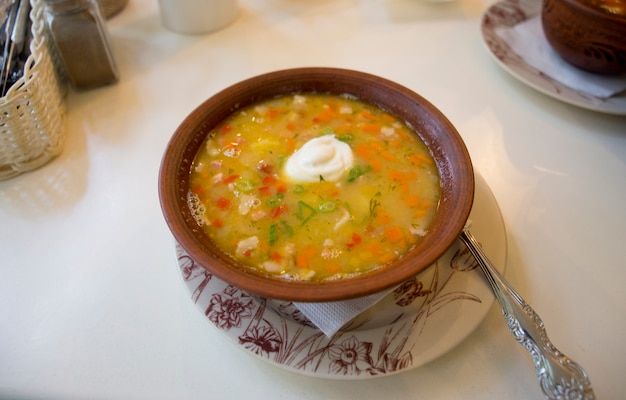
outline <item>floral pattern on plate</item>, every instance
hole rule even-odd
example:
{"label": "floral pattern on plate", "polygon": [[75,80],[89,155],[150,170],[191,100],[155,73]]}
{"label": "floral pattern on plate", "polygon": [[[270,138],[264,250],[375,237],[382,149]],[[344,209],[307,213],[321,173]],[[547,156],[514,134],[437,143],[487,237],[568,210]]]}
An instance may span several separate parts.
{"label": "floral pattern on plate", "polygon": [[[176,251],[180,272],[194,303],[209,321],[232,342],[249,353],[275,365],[301,374],[334,379],[362,379],[393,374],[420,366],[451,349],[474,330],[486,314],[494,300],[488,287],[474,270],[478,265],[464,246],[458,240],[432,267],[402,284],[371,308],[351,321],[331,338],[320,331],[290,302],[262,298],[241,290],[221,280],[200,266],[177,244]],[[496,264],[503,267],[506,259],[506,234],[499,210],[483,179],[477,175],[477,187],[474,206],[471,215],[472,229],[478,237],[491,238],[483,243],[485,250]]]}
{"label": "floral pattern on plate", "polygon": [[601,99],[575,90],[563,85],[525,62],[520,56],[516,54],[496,32],[498,28],[513,26],[539,14],[541,10],[541,0],[502,0],[491,6],[483,15],[481,29],[483,40],[491,54],[498,64],[509,73],[524,83],[545,94],[569,104],[583,108],[610,114],[626,115],[626,93],[622,93],[606,99]]}

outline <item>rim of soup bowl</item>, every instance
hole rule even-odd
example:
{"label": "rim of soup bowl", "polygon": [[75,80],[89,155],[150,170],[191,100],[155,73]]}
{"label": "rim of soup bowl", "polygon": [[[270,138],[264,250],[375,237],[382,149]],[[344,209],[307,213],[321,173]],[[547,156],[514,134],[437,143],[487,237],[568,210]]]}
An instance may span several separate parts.
{"label": "rim of soup bowl", "polygon": [[[423,271],[436,261],[456,240],[468,218],[474,198],[474,176],[470,156],[460,135],[447,118],[427,100],[404,86],[378,76],[354,70],[322,67],[307,67],[274,71],[249,78],[226,88],[207,99],[192,111],[177,128],[167,145],[161,164],[158,181],[159,198],[165,220],[175,239],[195,262],[219,278],[241,289],[262,297],[302,302],[318,302],[344,300],[372,294],[395,286]],[[196,223],[187,204],[190,167],[199,148],[210,131],[227,117],[242,107],[279,95],[312,92],[338,94],[349,94],[382,108],[407,122],[426,144],[434,158],[440,175],[442,194],[433,224],[421,242],[401,259],[379,269],[352,277],[321,281],[297,281],[270,277],[243,267],[233,258],[218,248]]]}
{"label": "rim of soup bowl", "polygon": [[585,0],[558,0],[567,4],[581,12],[587,15],[587,17],[606,21],[610,21],[617,24],[617,25],[626,26],[626,16],[624,16],[601,10],[591,5]]}

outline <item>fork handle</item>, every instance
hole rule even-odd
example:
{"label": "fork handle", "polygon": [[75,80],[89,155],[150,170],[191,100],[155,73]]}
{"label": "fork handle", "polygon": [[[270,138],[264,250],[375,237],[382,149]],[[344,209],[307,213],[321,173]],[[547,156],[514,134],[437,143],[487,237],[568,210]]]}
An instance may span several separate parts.
{"label": "fork handle", "polygon": [[590,400],[595,398],[588,375],[582,367],[557,349],[550,341],[541,319],[534,311],[509,284],[492,264],[471,232],[465,227],[460,236],[461,241],[465,244],[476,260],[490,285],[493,292],[500,306],[509,329],[515,338],[530,354],[534,362],[537,377],[541,388],[547,399],[581,399]]}

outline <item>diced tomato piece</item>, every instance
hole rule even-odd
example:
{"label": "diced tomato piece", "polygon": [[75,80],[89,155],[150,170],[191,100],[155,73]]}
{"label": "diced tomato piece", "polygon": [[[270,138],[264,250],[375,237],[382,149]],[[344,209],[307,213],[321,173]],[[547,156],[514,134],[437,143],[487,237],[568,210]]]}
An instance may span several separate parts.
{"label": "diced tomato piece", "polygon": [[286,204],[282,204],[272,209],[271,208],[270,215],[272,218],[275,218],[284,213],[288,211],[288,208]]}
{"label": "diced tomato piece", "polygon": [[226,184],[231,183],[238,179],[240,175],[234,174],[223,179],[222,182]]}
{"label": "diced tomato piece", "polygon": [[270,196],[274,193],[272,193],[272,188],[269,186],[263,186],[258,189],[261,195],[269,197]]}
{"label": "diced tomato piece", "polygon": [[270,108],[267,112],[267,116],[270,118],[274,118],[279,115],[279,110],[278,110],[274,108]]}
{"label": "diced tomato piece", "polygon": [[216,206],[221,209],[224,210],[225,210],[229,208],[231,203],[229,199],[224,197],[222,197],[216,200]]}
{"label": "diced tomato piece", "polygon": [[356,233],[353,233],[351,238],[350,242],[347,243],[347,247],[350,248],[352,248],[356,246],[362,242],[362,237]]}
{"label": "diced tomato piece", "polygon": [[192,191],[198,195],[201,195],[205,193],[205,191],[201,184],[196,184],[192,189]]}
{"label": "diced tomato piece", "polygon": [[270,175],[268,175],[264,177],[262,181],[264,185],[274,185],[277,181],[278,180],[274,177]]}

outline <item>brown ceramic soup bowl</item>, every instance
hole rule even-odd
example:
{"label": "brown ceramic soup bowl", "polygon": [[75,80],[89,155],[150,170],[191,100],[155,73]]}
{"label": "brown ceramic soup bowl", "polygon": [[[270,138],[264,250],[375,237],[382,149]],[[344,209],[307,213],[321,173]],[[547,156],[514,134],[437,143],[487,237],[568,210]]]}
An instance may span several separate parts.
{"label": "brown ceramic soup bowl", "polygon": [[554,50],[567,62],[581,69],[594,73],[612,75],[626,73],[626,0],[544,0],[541,13],[542,23],[546,38]]}
{"label": "brown ceramic soup bowl", "polygon": [[[239,288],[263,297],[290,301],[313,302],[343,300],[375,293],[399,284],[419,273],[435,262],[454,242],[465,224],[472,206],[474,193],[474,174],[469,154],[459,134],[446,117],[428,101],[405,87],[385,79],[357,71],[329,68],[299,68],[268,73],[248,79],[227,88],[205,101],[187,116],[174,133],[165,151],[159,175],[159,196],[164,217],[174,237],[196,262],[215,276]],[[417,131],[428,147],[436,163],[440,176],[442,195],[434,220],[428,232],[415,248],[399,260],[383,268],[348,278],[317,282],[297,281],[274,278],[242,268],[235,259],[216,246],[196,223],[187,203],[190,168],[197,152],[210,131],[228,116],[245,106],[280,95],[311,93],[351,94],[361,100],[372,103],[404,120]]]}

